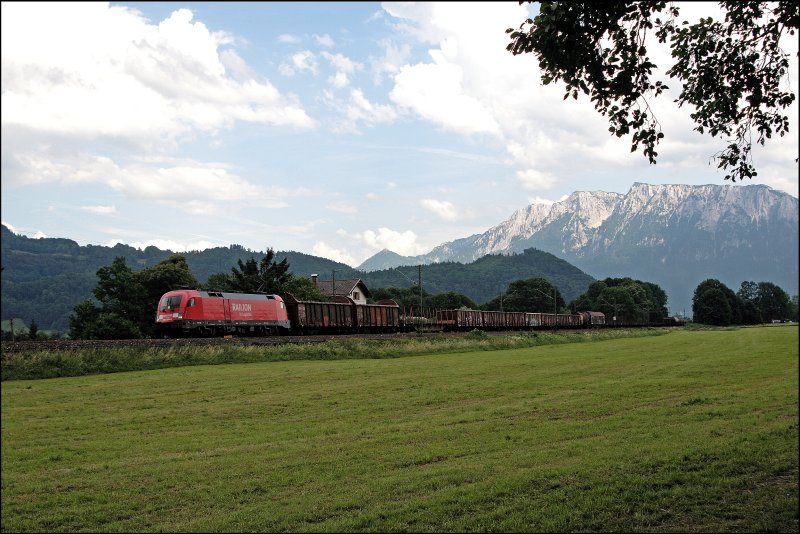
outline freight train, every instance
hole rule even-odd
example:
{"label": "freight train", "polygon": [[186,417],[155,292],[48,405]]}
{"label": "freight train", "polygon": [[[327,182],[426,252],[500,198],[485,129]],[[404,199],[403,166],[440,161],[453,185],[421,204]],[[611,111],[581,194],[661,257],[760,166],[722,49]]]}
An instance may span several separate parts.
{"label": "freight train", "polygon": [[[357,304],[346,296],[335,296],[329,302],[300,301],[289,293],[275,294],[225,292],[182,289],[165,293],[158,303],[155,320],[161,334],[166,337],[196,336],[243,335],[382,333],[417,331],[522,330],[619,326],[643,326],[643,324],[625,324],[607,320],[602,312],[583,312],[571,314],[489,311],[462,309],[401,309],[394,300],[388,299],[372,304]],[[670,316],[657,324],[679,326],[682,322]]]}

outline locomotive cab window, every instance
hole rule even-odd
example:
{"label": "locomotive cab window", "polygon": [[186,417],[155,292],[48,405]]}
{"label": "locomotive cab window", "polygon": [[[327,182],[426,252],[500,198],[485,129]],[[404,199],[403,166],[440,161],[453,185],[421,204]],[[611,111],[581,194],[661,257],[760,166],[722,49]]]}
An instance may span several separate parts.
{"label": "locomotive cab window", "polygon": [[187,303],[187,307],[191,307],[195,306],[195,298],[193,297],[189,299]]}
{"label": "locomotive cab window", "polygon": [[179,296],[174,296],[168,297],[162,300],[161,307],[161,311],[165,311],[170,309],[174,309],[179,307],[182,301],[182,297],[178,295]]}

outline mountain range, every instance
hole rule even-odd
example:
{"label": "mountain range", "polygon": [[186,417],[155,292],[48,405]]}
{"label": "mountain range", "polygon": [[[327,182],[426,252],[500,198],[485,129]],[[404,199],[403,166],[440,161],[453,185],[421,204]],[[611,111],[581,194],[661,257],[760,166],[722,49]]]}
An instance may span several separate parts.
{"label": "mountain range", "polygon": [[[625,276],[657,284],[668,293],[670,313],[690,313],[693,290],[705,279],[717,278],[736,292],[743,281],[772,281],[793,296],[798,293],[798,198],[762,185],[733,186],[652,185],[637,183],[625,194],[602,192],[575,192],[564,200],[549,205],[533,204],[514,212],[510,218],[485,232],[439,245],[423,256],[406,257],[384,250],[355,268],[334,261],[297,252],[275,252],[278,260],[286,258],[294,276],[317,274],[323,279],[335,269],[337,278],[362,278],[369,287],[409,287],[418,280],[418,265],[427,265],[422,272],[423,287],[430,293],[454,291],[468,296],[480,304],[496,297],[511,281],[541,276],[555,283],[567,302],[582,294],[595,279]],[[35,319],[41,329],[68,330],[68,318],[75,305],[92,296],[98,268],[109,265],[121,255],[134,270],[150,267],[173,253],[152,247],[141,250],[122,244],[111,247],[92,245],[81,246],[68,238],[30,238],[15,234],[2,225],[2,318]],[[229,272],[239,259],[259,258],[264,254],[236,245],[229,246],[183,253],[194,276],[202,283],[213,273]]]}
{"label": "mountain range", "polygon": [[[69,317],[78,303],[93,298],[92,291],[97,285],[97,269],[111,265],[116,257],[124,258],[128,266],[135,271],[150,267],[168,258],[173,252],[152,247],[141,250],[120,243],[113,247],[90,245],[82,246],[68,238],[32,238],[15,234],[7,226],[2,226],[2,320],[16,318],[26,325],[35,320],[41,330],[56,330],[64,333],[69,330]],[[368,288],[391,287],[405,288],[421,281],[425,291],[431,294],[451,291],[463,294],[480,303],[496,298],[512,281],[543,276],[555,284],[565,300],[570,301],[585,292],[594,279],[567,262],[548,253],[531,249],[520,254],[488,255],[468,264],[444,262],[424,267],[401,267],[366,273],[334,261],[292,251],[275,253],[276,262],[286,259],[293,275],[303,277],[318,274],[322,280],[331,279],[335,270],[337,279],[363,279]],[[260,259],[265,253],[246,249],[238,244],[182,253],[192,273],[199,282],[205,283],[212,274],[230,271],[239,260]]]}
{"label": "mountain range", "polygon": [[792,295],[798,293],[798,198],[763,185],[653,185],[636,182],[626,194],[606,192],[575,192],[562,201],[549,204],[532,204],[513,213],[510,218],[484,232],[442,244],[422,256],[406,257],[384,250],[362,263],[358,268],[367,272],[391,267],[446,262],[470,262],[487,254],[511,254],[533,247],[559,257],[597,279],[626,276],[658,284],[668,293],[670,311],[690,314],[693,291],[704,279],[717,278],[736,292],[743,281],[771,281]]}

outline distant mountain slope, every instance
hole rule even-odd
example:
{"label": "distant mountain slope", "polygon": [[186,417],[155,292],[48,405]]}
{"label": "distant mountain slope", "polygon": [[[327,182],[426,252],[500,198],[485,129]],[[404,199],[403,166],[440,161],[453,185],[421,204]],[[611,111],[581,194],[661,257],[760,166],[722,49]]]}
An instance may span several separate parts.
{"label": "distant mountain slope", "polygon": [[[92,290],[97,284],[96,272],[101,267],[111,265],[115,257],[122,256],[134,271],[150,267],[170,256],[173,252],[152,247],[141,250],[122,244],[111,247],[93,245],[81,246],[69,239],[53,238],[34,239],[12,233],[6,226],[2,226],[0,242],[2,253],[2,319],[19,318],[29,324],[33,318],[41,330],[69,330],[68,318],[76,304],[84,300],[93,298]],[[252,251],[238,245],[229,246],[183,253],[194,276],[201,282],[205,282],[211,274],[230,271],[240,257],[244,262],[251,257],[262,259],[264,252]],[[317,273],[323,277],[330,276],[332,269],[337,269],[337,276],[358,278],[357,271],[347,265],[297,252],[276,252],[277,261],[287,258],[292,273],[302,277]]]}
{"label": "distant mountain slope", "polygon": [[762,185],[733,186],[725,185],[650,185],[636,182],[626,195],[604,192],[575,192],[563,201],[548,205],[530,205],[513,213],[509,219],[481,234],[443,244],[424,255],[398,259],[398,265],[453,261],[469,262],[487,254],[505,254],[533,247],[557,255],[596,278],[629,276],[659,284],[668,293],[671,309],[690,312],[692,294],[698,283],[707,278],[718,278],[736,292],[742,281],[772,281],[794,296],[798,291],[798,198]]}
{"label": "distant mountain slope", "polygon": [[[2,319],[21,318],[27,325],[34,319],[41,330],[58,330],[65,334],[69,328],[68,318],[77,303],[92,298],[92,291],[97,283],[96,271],[101,267],[111,265],[115,257],[122,256],[133,270],[139,270],[152,266],[173,254],[153,247],[141,250],[122,244],[111,247],[90,245],[82,247],[72,240],[53,238],[34,239],[14,234],[4,225],[2,231]],[[466,265],[450,262],[424,267],[422,285],[430,293],[453,291],[465,294],[480,304],[495,297],[513,280],[542,276],[554,281],[567,302],[583,292],[594,279],[572,265],[550,254],[535,250],[528,250],[522,253],[508,256],[491,255]],[[362,278],[369,287],[409,287],[419,280],[417,266],[366,273],[333,261],[297,252],[276,252],[276,260],[288,259],[291,274],[307,277],[317,273],[323,281],[332,279],[335,268],[337,278]],[[183,253],[194,276],[202,283],[212,274],[231,271],[238,259],[261,258],[265,254],[236,245],[205,250]]]}
{"label": "distant mountain slope", "polygon": [[391,251],[384,249],[371,257],[357,268],[363,272],[376,271],[393,268],[403,265],[419,265],[412,258],[408,258]]}
{"label": "distant mountain slope", "polygon": [[[534,249],[529,249],[522,252],[509,255],[488,255],[467,264],[448,262],[426,265],[422,270],[422,286],[429,294],[451,291],[467,295],[477,303],[483,303],[497,297],[512,281],[537,277],[544,277],[556,285],[567,303],[583,293],[594,280],[591,276],[565,261],[551,254]],[[409,287],[418,281],[418,266],[408,266],[366,273],[361,275],[369,287]]]}

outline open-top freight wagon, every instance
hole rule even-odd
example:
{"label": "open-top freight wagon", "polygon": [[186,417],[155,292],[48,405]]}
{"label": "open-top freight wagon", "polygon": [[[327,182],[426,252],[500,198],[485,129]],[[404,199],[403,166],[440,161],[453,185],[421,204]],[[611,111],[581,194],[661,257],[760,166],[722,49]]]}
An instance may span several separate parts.
{"label": "open-top freight wagon", "polygon": [[298,334],[323,333],[349,333],[366,332],[375,333],[400,331],[401,327],[399,309],[399,305],[392,299],[381,300],[376,304],[359,305],[347,296],[334,296],[327,302],[303,301],[297,300],[292,294],[284,293],[282,297],[287,307],[292,333]]}

